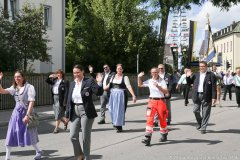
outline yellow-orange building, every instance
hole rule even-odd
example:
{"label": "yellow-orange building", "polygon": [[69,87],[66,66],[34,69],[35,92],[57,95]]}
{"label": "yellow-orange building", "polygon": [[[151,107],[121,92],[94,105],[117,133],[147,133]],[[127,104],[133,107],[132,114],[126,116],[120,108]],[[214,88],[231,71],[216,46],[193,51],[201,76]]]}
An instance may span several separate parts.
{"label": "yellow-orange building", "polygon": [[[232,72],[236,70],[234,69],[239,66],[240,66],[240,21],[236,22],[234,22],[230,25],[220,30],[213,34],[213,39],[216,51],[216,54],[212,61],[213,62],[217,62],[222,64],[223,65],[219,67],[219,70],[225,71],[228,70]],[[227,68],[226,63],[227,65],[227,60],[231,66],[230,68]]]}

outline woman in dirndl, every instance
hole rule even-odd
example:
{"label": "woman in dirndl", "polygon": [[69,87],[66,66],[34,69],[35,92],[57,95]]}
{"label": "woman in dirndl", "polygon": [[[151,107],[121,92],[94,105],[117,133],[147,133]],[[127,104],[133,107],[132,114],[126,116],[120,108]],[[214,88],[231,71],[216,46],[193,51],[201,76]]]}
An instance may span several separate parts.
{"label": "woman in dirndl", "polygon": [[123,75],[123,69],[122,64],[117,64],[116,69],[116,75],[112,77],[108,86],[110,90],[109,107],[109,111],[112,121],[114,128],[116,128],[117,132],[118,133],[123,131],[122,126],[125,125],[125,114],[127,106],[128,99],[127,88],[132,96],[132,99],[135,104],[136,100],[136,97],[130,83],[128,76]]}
{"label": "woman in dirndl", "polygon": [[[13,85],[9,88],[5,89],[4,90],[0,84],[0,93],[3,94],[10,94],[14,97],[16,104],[12,113],[8,126],[8,130],[7,132],[5,146],[6,144],[6,155],[5,160],[10,160],[11,148],[20,146],[23,147],[27,146],[32,145],[36,152],[34,159],[37,160],[42,158],[43,152],[37,145],[39,141],[37,129],[37,127],[27,128],[27,124],[29,121],[29,117],[34,110],[33,108],[36,94],[35,91],[34,86],[26,82],[26,80],[22,72],[20,71],[16,71],[14,75],[14,80]],[[2,79],[3,75],[2,71],[0,74],[0,80]]]}

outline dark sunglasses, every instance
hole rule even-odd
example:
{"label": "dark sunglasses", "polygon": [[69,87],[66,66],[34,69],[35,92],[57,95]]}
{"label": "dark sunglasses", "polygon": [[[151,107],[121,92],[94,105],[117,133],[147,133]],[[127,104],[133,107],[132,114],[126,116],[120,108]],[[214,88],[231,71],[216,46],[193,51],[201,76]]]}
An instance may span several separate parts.
{"label": "dark sunglasses", "polygon": [[103,67],[103,69],[107,69],[109,67]]}
{"label": "dark sunglasses", "polygon": [[163,68],[157,68],[160,69],[165,69]]}

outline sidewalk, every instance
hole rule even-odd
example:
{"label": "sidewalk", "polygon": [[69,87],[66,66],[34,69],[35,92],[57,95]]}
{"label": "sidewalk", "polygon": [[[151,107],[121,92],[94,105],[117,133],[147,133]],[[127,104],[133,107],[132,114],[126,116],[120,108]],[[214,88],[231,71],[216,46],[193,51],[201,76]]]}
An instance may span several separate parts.
{"label": "sidewalk", "polygon": [[[52,105],[48,105],[44,106],[37,106],[34,108],[37,113],[39,114],[40,120],[54,119],[53,108],[52,110]],[[4,111],[0,111],[0,127],[2,127],[7,126],[12,113],[12,110],[2,110]],[[128,100],[128,107],[140,106],[141,105],[146,105],[148,101],[148,96],[137,97],[137,101],[138,102],[134,103],[130,100],[129,102]],[[98,112],[100,111],[100,101],[98,100],[94,102],[97,113]],[[179,94],[175,95],[172,96],[171,100],[175,100],[180,98],[183,97]],[[131,99],[130,96],[129,99]]]}

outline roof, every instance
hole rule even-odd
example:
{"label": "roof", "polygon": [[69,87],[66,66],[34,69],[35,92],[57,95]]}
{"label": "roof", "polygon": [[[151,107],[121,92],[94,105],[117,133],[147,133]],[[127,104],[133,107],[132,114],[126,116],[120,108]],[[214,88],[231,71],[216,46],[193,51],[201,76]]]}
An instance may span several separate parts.
{"label": "roof", "polygon": [[240,33],[240,21],[236,22],[233,22],[231,25],[224,28],[220,30],[213,34],[213,40],[217,40],[229,35],[233,34],[234,33]]}

